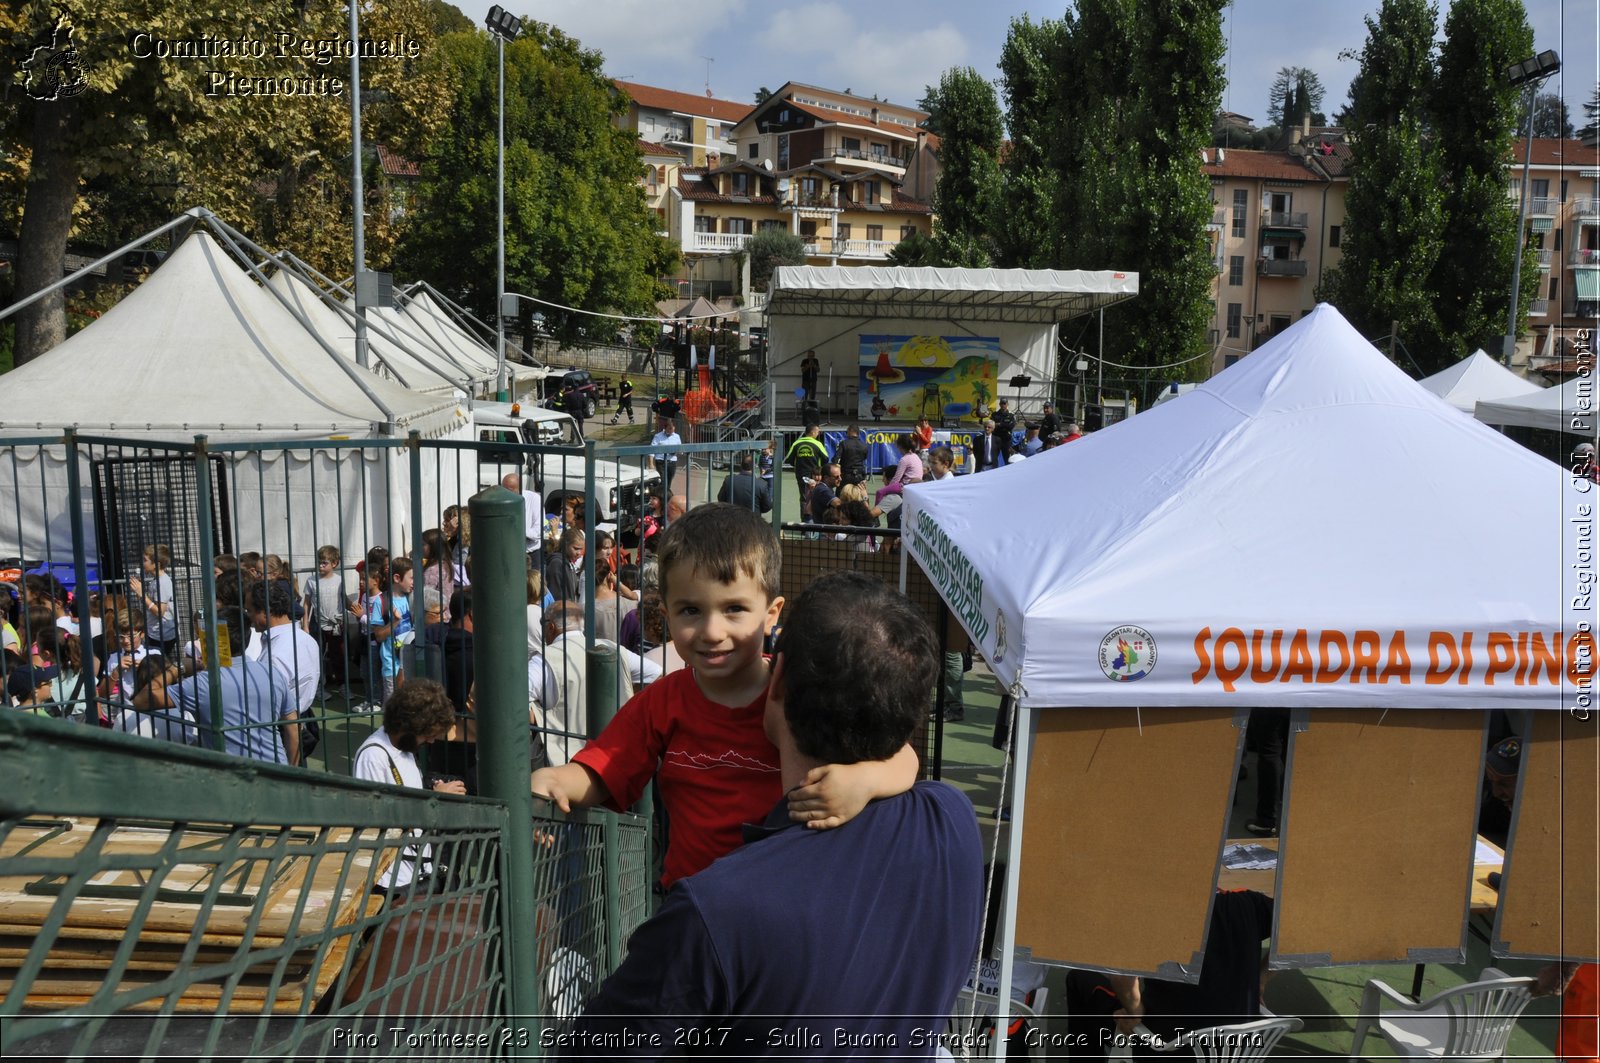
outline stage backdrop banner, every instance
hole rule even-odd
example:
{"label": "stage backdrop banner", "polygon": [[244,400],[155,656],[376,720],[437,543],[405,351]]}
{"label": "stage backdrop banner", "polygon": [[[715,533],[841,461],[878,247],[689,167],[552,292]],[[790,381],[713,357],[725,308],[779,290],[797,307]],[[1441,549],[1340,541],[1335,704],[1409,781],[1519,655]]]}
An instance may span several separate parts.
{"label": "stage backdrop banner", "polygon": [[991,408],[996,402],[1001,348],[999,337],[943,336],[863,333],[859,335],[857,417],[869,417],[874,396],[881,397],[891,418],[913,418],[925,415],[935,422],[968,418],[980,404]]}
{"label": "stage backdrop banner", "polygon": [[[868,471],[874,474],[886,467],[891,468],[898,463],[900,453],[895,441],[907,428],[862,430],[862,439],[869,446]],[[933,436],[933,447],[947,446],[953,451],[957,475],[968,472],[968,458],[977,432],[965,429],[935,429]],[[823,440],[830,455],[835,461],[839,445],[845,437],[845,432],[824,430]]]}

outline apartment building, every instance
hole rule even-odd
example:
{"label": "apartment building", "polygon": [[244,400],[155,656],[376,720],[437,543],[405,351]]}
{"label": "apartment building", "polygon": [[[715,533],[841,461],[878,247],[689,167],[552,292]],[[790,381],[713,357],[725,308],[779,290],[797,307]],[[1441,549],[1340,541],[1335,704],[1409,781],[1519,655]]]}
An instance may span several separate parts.
{"label": "apartment building", "polygon": [[628,108],[620,120],[622,127],[633,130],[641,141],[673,150],[683,167],[716,166],[733,154],[731,130],[751,109],[751,104],[724,100],[617,80],[612,83],[629,99]]}
{"label": "apartment building", "polygon": [[1528,141],[1517,139],[1507,176],[1509,197],[1520,206],[1522,194],[1522,165],[1526,157],[1529,163],[1526,239],[1538,249],[1538,274],[1530,277],[1525,267],[1521,280],[1523,287],[1534,286],[1527,333],[1519,338],[1513,366],[1559,378],[1578,371],[1570,352],[1580,330],[1587,330],[1590,347],[1600,318],[1600,147],[1574,139],[1533,138],[1530,155]]}
{"label": "apartment building", "polygon": [[1340,135],[1309,135],[1287,151],[1208,148],[1204,151],[1203,170],[1211,181],[1213,214],[1209,227],[1216,278],[1213,289],[1215,312],[1209,335],[1216,349],[1211,371],[1221,371],[1314,309],[1316,288],[1326,271],[1339,263],[1350,147]]}
{"label": "apartment building", "polygon": [[790,81],[743,117],[731,131],[736,156],[719,164],[680,170],[668,227],[686,256],[723,255],[740,251],[751,235],[765,228],[781,228],[803,238],[812,264],[866,265],[884,261],[895,245],[915,232],[932,233],[931,188],[936,175],[929,134],[917,127],[928,116],[919,110]]}

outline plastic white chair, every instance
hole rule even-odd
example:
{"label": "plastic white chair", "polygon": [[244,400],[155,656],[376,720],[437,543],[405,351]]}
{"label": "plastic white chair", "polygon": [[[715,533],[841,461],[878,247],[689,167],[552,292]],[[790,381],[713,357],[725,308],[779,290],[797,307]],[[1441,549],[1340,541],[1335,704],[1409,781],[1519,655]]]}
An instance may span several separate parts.
{"label": "plastic white chair", "polygon": [[1270,1058],[1273,1048],[1287,1034],[1302,1029],[1303,1021],[1296,1017],[1271,1017],[1238,1024],[1214,1026],[1190,1031],[1170,1041],[1153,1041],[1152,1048],[1158,1052],[1169,1052],[1184,1048],[1191,1048],[1196,1058],[1214,1063],[1239,1063],[1243,1061]]}
{"label": "plastic white chair", "polygon": [[[999,1011],[997,995],[964,988],[958,994],[953,1012],[946,1025],[944,1044],[949,1055],[958,1060],[986,1058],[993,1053],[989,1046]],[[1033,991],[1032,1006],[1012,1000],[1009,1011],[1012,1022],[1019,1017],[1034,1021],[1042,1011],[1048,991],[1044,986]],[[1042,1038],[1028,1047],[1029,1059],[1045,1059]]]}
{"label": "plastic white chair", "polygon": [[1398,1056],[1466,1062],[1504,1060],[1506,1044],[1517,1020],[1530,1001],[1535,980],[1530,977],[1513,978],[1492,967],[1483,969],[1479,981],[1449,989],[1424,1002],[1416,1003],[1376,978],[1367,982],[1351,1049],[1352,1059],[1361,1059],[1361,1047],[1369,1031],[1383,1038]]}

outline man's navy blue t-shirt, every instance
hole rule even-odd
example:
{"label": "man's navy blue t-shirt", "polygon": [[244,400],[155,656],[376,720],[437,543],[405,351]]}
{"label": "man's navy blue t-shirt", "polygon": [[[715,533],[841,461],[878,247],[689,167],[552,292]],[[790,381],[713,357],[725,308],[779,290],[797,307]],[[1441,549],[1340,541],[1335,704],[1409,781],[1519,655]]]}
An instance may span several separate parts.
{"label": "man's navy blue t-shirt", "polygon": [[967,797],[945,783],[921,782],[903,795],[871,803],[854,819],[834,830],[814,831],[789,823],[785,801],[768,816],[761,837],[676,885],[657,915],[634,932],[624,964],[606,981],[565,1043],[553,1046],[570,1055],[647,1057],[683,1053],[729,1057],[887,1055],[929,1058],[976,955],[982,906],[982,851],[975,815]]}

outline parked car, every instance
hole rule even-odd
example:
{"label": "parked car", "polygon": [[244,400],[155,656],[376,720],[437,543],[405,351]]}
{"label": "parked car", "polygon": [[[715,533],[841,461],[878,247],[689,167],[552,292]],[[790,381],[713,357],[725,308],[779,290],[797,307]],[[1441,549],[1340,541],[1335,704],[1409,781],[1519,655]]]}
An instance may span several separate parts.
{"label": "parked car", "polygon": [[[517,471],[541,493],[548,512],[566,495],[585,497],[587,460],[581,433],[574,418],[557,410],[511,403],[479,402],[471,409],[475,433],[480,442],[505,444],[504,449],[479,450],[479,486],[486,487],[499,483],[507,472]],[[660,474],[642,465],[640,459],[607,460],[603,449],[596,452],[594,494],[588,497],[588,511],[596,523],[615,524],[619,534],[633,532],[644,510],[647,494],[662,492]],[[529,445],[558,449],[554,452],[528,450]]]}
{"label": "parked car", "polygon": [[594,417],[598,403],[598,389],[588,370],[576,368],[551,368],[546,371],[546,375],[541,383],[541,395],[547,408],[565,411],[565,395],[569,389],[576,389],[584,398],[584,418]]}

